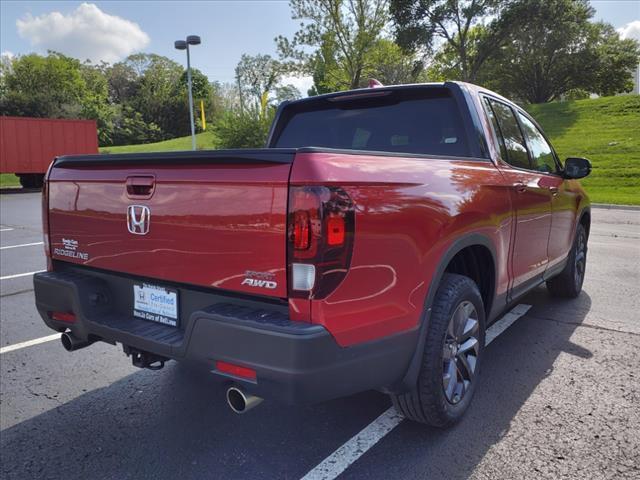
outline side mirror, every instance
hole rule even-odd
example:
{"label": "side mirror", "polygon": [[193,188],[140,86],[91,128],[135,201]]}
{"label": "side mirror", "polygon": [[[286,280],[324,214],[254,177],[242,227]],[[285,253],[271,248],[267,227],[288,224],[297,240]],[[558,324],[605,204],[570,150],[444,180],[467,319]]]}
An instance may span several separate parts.
{"label": "side mirror", "polygon": [[586,177],[590,174],[592,168],[591,163],[588,159],[584,158],[576,157],[570,157],[565,160],[564,171],[564,178],[569,179],[578,179]]}

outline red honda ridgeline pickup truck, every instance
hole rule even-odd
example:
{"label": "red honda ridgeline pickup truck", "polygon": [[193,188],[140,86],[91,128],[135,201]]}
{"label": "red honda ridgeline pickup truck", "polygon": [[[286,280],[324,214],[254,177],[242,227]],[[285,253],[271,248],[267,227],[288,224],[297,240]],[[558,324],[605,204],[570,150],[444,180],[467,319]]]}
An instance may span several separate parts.
{"label": "red honda ridgeline pickup truck", "polygon": [[202,365],[228,385],[227,402],[236,412],[244,412],[266,397],[290,403],[320,402],[373,388],[389,393],[396,408],[408,419],[446,427],[463,416],[477,387],[486,327],[522,295],[544,282],[553,296],[577,297],[583,284],[590,222],[589,200],[576,179],[586,176],[592,168],[586,159],[568,158],[563,166],[539,126],[523,109],[496,94],[467,83],[444,83],[371,88],[318,96],[281,105],[264,149],[57,157],[49,171],[43,196],[43,218],[49,271],[34,276],[36,305],[46,325],[62,333],[62,343],[67,350],[81,349],[96,341],[121,344],[136,366],[160,369],[169,358]]}

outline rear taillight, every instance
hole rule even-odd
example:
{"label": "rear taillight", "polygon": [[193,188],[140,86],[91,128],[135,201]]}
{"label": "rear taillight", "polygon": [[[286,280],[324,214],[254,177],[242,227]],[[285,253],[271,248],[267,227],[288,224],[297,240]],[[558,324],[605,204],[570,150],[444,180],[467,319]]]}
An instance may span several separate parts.
{"label": "rear taillight", "polygon": [[47,270],[52,271],[52,264],[50,252],[49,231],[49,220],[48,222],[49,214],[49,190],[48,179],[52,165],[51,163],[43,179],[42,198],[41,208],[42,210],[42,222],[43,242],[47,265]]}
{"label": "rear taillight", "polygon": [[315,186],[290,186],[288,217],[288,249],[289,293],[290,297],[307,298],[324,298],[335,289],[345,276],[350,265],[355,224],[355,210],[352,200],[345,191],[337,187]]}

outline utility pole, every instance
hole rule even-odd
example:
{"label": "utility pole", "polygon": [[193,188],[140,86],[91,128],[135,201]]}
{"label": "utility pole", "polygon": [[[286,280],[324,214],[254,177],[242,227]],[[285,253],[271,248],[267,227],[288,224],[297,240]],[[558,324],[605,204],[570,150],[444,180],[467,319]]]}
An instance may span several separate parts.
{"label": "utility pole", "polygon": [[196,35],[190,35],[184,40],[178,40],[174,42],[175,48],[179,50],[186,50],[187,56],[187,70],[188,92],[189,107],[192,144],[192,150],[196,150],[195,126],[193,109],[192,79],[190,61],[190,52],[189,45],[199,45],[201,41],[200,37]]}

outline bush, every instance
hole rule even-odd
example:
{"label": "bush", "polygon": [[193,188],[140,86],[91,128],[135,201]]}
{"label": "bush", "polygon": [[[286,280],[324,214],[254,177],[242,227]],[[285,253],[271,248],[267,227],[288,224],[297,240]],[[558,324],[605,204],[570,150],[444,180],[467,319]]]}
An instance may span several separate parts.
{"label": "bush", "polygon": [[111,136],[111,142],[110,146],[151,143],[163,140],[163,133],[159,126],[152,122],[149,123],[145,122],[141,114],[130,107],[126,106],[119,110],[113,121],[113,132]]}
{"label": "bush", "polygon": [[219,141],[218,148],[261,148],[265,146],[270,127],[276,111],[270,107],[263,116],[257,109],[242,112],[232,111],[227,112],[220,117],[214,125],[214,132]]}

